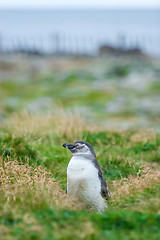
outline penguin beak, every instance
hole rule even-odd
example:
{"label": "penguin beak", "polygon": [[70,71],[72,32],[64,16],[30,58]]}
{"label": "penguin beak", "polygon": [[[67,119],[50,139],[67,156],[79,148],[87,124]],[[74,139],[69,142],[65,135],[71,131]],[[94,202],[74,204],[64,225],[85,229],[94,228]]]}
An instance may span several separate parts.
{"label": "penguin beak", "polygon": [[62,146],[70,150],[74,149],[75,147],[75,145],[74,144],[64,143]]}

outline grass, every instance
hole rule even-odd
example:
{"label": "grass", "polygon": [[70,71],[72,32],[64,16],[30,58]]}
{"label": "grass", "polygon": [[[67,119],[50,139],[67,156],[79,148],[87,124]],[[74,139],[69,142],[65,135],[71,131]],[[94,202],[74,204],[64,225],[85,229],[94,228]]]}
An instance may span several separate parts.
{"label": "grass", "polygon": [[[40,114],[30,114],[26,112],[19,114],[15,114],[0,126],[0,239],[7,240],[13,239],[18,240],[22,239],[27,240],[32,239],[36,240],[47,239],[109,239],[113,240],[120,239],[159,239],[160,235],[159,225],[160,223],[160,197],[159,192],[160,182],[159,165],[160,135],[153,130],[145,130],[109,131],[103,127],[93,124],[89,125],[77,114],[66,113],[59,111],[57,115],[51,114],[46,115]],[[61,146],[64,142],[72,142],[82,139],[91,143],[96,151],[97,158],[102,168],[111,193],[111,200],[108,205],[108,209],[103,213],[99,214],[86,208],[84,203],[80,203],[75,199],[69,199],[65,193],[66,185],[66,167],[72,155]]]}
{"label": "grass", "polygon": [[[159,192],[160,184],[160,160],[159,105],[159,60],[147,58],[127,58],[119,57],[107,59],[54,59],[18,58],[14,57],[11,62],[1,60],[0,93],[0,240],[30,240],[87,239],[130,240],[139,239],[143,240],[150,239],[156,240],[160,239],[160,196]],[[84,203],[68,198],[65,192],[66,188],[66,169],[71,156],[70,152],[62,147],[62,143],[75,141],[82,140],[91,143],[95,151],[111,193],[111,199],[108,204],[108,208],[104,213],[99,214],[86,207]]]}

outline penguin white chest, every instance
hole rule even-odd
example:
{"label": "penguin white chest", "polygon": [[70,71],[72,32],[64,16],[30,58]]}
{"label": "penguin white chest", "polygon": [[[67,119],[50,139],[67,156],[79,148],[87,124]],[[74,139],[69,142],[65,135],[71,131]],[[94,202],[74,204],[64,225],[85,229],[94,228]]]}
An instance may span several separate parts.
{"label": "penguin white chest", "polygon": [[[72,185],[78,184],[82,185],[81,183],[87,184],[87,187],[89,187],[88,184],[97,184],[97,180],[99,184],[98,173],[98,171],[97,170],[91,161],[91,160],[85,158],[79,157],[72,157],[68,165],[67,172],[67,182],[68,180],[70,184],[72,181]],[[68,187],[70,187],[69,185]],[[70,188],[69,190],[71,190]]]}
{"label": "penguin white chest", "polygon": [[70,196],[78,197],[79,198],[85,200],[90,204],[94,206],[99,210],[103,210],[105,206],[105,202],[101,195],[101,185],[100,180],[98,176],[98,170],[94,165],[92,161],[87,158],[82,157],[78,156],[73,156],[70,161],[67,168],[67,194]]}

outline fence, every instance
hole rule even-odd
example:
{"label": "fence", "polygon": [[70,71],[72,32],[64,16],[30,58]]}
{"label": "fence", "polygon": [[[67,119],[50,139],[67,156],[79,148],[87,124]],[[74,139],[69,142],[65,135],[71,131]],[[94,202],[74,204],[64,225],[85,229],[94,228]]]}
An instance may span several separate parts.
{"label": "fence", "polygon": [[[55,33],[45,38],[40,37],[32,38],[33,37],[24,38],[23,36],[19,37],[10,38],[0,35],[0,52],[6,53],[7,52],[19,52],[39,54],[50,54],[62,56],[67,55],[96,55],[100,53],[102,49],[109,52],[113,52],[113,49],[117,50],[127,51],[135,49],[138,49],[144,53],[151,55],[154,55],[160,57],[160,50],[159,39],[153,41],[149,36],[148,38],[141,36],[135,36],[130,37],[123,34],[119,34],[116,38],[112,38],[112,41],[104,37],[92,36],[73,36]],[[102,46],[106,46],[108,48],[103,48]]]}

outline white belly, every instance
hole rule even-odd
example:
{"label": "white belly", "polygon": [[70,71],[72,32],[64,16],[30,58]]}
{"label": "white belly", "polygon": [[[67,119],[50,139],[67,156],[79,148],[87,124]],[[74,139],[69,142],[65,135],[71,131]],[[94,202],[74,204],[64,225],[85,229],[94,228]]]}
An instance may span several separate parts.
{"label": "white belly", "polygon": [[67,172],[67,195],[77,197],[84,200],[89,204],[94,207],[99,211],[103,211],[106,206],[105,202],[101,195],[101,184],[98,175],[98,171],[97,169],[92,162],[88,159],[76,156],[73,156],[68,165]]}

